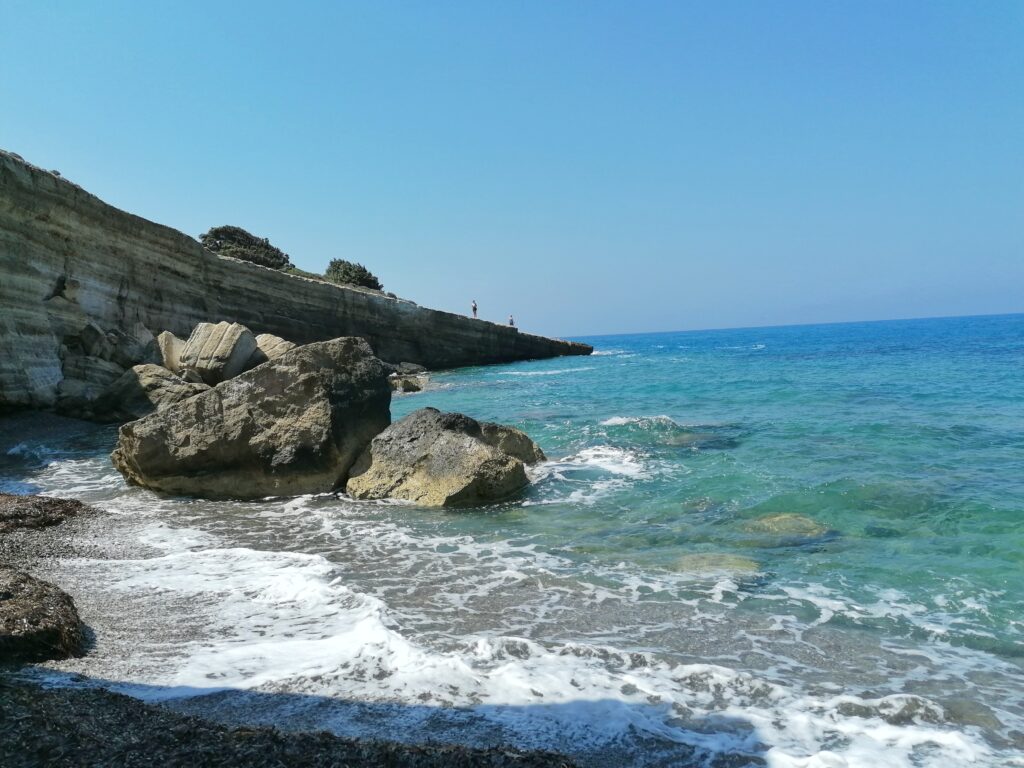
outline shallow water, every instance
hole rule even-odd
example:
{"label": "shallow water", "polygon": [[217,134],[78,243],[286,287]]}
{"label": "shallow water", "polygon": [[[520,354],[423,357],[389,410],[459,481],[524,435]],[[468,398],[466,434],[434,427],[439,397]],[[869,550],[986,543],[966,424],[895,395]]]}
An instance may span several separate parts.
{"label": "shallow water", "polygon": [[135,547],[131,560],[76,560],[52,565],[52,573],[95,618],[97,645],[91,656],[51,667],[110,681],[119,690],[228,720],[331,729],[341,734],[490,744],[506,741],[572,753],[587,765],[666,765],[877,766],[1024,765],[1024,316],[1010,316],[593,338],[595,356],[437,373],[426,392],[394,399],[395,419],[424,404],[517,425],[537,439],[550,457],[523,498],[487,509],[447,512],[321,496],[238,504],[169,499],[125,486],[106,460],[114,432],[85,426],[40,436],[7,430],[0,446],[0,488],[81,497],[111,512],[107,534]]}

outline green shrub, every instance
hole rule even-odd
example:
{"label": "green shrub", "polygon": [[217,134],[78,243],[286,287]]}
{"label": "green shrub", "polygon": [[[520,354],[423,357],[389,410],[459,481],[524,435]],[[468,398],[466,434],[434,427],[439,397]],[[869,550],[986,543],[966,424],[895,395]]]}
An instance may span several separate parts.
{"label": "green shrub", "polygon": [[200,240],[205,248],[220,255],[228,256],[275,269],[284,270],[291,266],[288,255],[270,243],[268,239],[255,236],[240,227],[230,226],[221,226],[212,228],[200,236]]}
{"label": "green shrub", "polygon": [[325,279],[323,275],[306,271],[293,265],[281,270],[287,274],[303,277],[323,282]]}
{"label": "green shrub", "polygon": [[360,286],[377,290],[382,290],[382,285],[376,276],[360,264],[340,259],[332,259],[323,275],[326,279],[334,283]]}

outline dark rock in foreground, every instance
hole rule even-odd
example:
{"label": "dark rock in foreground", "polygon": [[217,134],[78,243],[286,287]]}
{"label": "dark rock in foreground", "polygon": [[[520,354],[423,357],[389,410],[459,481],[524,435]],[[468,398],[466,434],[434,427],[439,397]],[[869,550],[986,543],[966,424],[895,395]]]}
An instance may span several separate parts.
{"label": "dark rock in foreground", "polygon": [[84,638],[84,629],[71,598],[57,587],[10,568],[0,566],[0,661],[11,663],[31,662],[63,658],[78,654]]}
{"label": "dark rock in foreground", "polygon": [[0,493],[0,534],[17,529],[36,529],[59,524],[67,519],[93,510],[78,500],[29,495],[19,495]]}
{"label": "dark rock in foreground", "polygon": [[327,492],[343,486],[353,463],[373,437],[390,424],[390,390],[382,363],[374,356],[365,341],[348,337],[301,346],[200,394],[121,427],[112,461],[129,482],[163,492],[211,498],[245,498]]}
{"label": "dark rock in foreground", "polygon": [[571,768],[569,759],[549,753],[520,751],[506,747],[482,749],[438,745],[415,746],[341,738],[325,733],[281,732],[271,728],[230,728],[146,704],[122,695],[95,689],[43,689],[30,684],[0,680],[0,755],[4,755],[4,768],[26,768],[38,766],[95,766],[189,768],[196,766],[245,766],[249,768],[341,768],[345,766],[369,768]]}
{"label": "dark rock in foreground", "polygon": [[356,499],[397,498],[428,506],[451,506],[487,503],[507,498],[528,484],[524,464],[544,459],[543,451],[520,430],[496,424],[482,423],[461,414],[440,412],[432,407],[413,412],[374,438],[355,465],[347,485],[347,492]]}

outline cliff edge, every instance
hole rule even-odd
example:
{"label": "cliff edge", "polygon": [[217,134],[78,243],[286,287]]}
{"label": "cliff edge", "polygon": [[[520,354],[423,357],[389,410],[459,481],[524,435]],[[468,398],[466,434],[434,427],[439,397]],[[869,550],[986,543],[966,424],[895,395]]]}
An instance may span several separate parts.
{"label": "cliff edge", "polygon": [[342,336],[358,336],[367,340],[380,359],[412,362],[434,369],[591,353],[587,345],[521,333],[515,328],[430,309],[380,293],[303,278],[212,253],[186,234],[115,208],[58,175],[29,164],[16,155],[0,150],[0,407],[51,407],[57,402],[61,383],[76,372],[64,370],[75,359],[73,350],[86,326],[132,337],[141,326],[155,334],[166,329],[185,337],[198,322],[238,321],[258,333],[270,333],[300,344]]}

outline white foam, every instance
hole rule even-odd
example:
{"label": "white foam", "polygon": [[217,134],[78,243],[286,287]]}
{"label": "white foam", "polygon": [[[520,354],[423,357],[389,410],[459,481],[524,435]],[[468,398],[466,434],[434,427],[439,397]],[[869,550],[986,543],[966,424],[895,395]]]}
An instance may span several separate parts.
{"label": "white foam", "polygon": [[[141,517],[135,535],[160,556],[127,560],[83,560],[64,563],[75,587],[115,606],[140,601],[153,628],[189,626],[191,634],[149,632],[114,645],[116,638],[103,638],[88,658],[63,662],[58,667],[125,681],[122,691],[153,700],[229,690],[311,694],[317,703],[302,725],[352,735],[492,743],[496,734],[516,744],[572,752],[584,764],[682,764],[686,748],[763,758],[771,768],[990,765],[1007,764],[973,727],[957,727],[928,696],[864,694],[833,676],[815,688],[799,674],[801,662],[782,657],[779,646],[815,650],[806,635],[826,631],[837,616],[853,622],[903,621],[929,638],[908,647],[880,641],[887,655],[908,654],[907,691],[944,676],[955,687],[998,674],[1008,703],[1020,692],[1020,670],[989,655],[946,643],[954,606],[970,600],[985,608],[998,594],[941,595],[933,608],[892,589],[858,602],[819,584],[778,583],[758,590],[756,599],[775,601],[782,609],[750,629],[754,652],[741,655],[731,643],[753,617],[738,607],[753,594],[734,579],[715,576],[697,584],[691,575],[576,561],[565,553],[546,551],[526,535],[520,540],[451,534],[441,514],[413,527],[404,507],[353,503],[322,496],[239,505],[192,504],[131,491],[105,507],[126,521]],[[593,446],[537,470],[580,499],[642,480],[659,470],[647,457],[614,446]],[[47,488],[91,485],[104,468],[93,460],[61,461],[42,472]],[[392,708],[376,720],[336,715],[350,701]],[[657,637],[668,633],[697,639],[667,654]],[[286,702],[266,717],[282,724],[300,708]],[[257,525],[269,532],[250,547],[236,544]],[[739,669],[751,656],[769,658],[761,670]],[[1013,713],[992,707],[1007,727],[1020,727]],[[712,654],[732,655],[733,662],[691,663]],[[263,550],[260,546],[298,546],[306,552]],[[822,661],[836,676],[834,656]],[[887,691],[905,684],[890,678]],[[122,493],[120,480],[106,489]]]}
{"label": "white foam", "polygon": [[583,449],[576,454],[559,461],[556,465],[564,469],[569,468],[587,467],[596,468],[615,475],[633,478],[641,478],[649,476],[650,472],[636,454],[628,450],[612,446],[602,445]]}
{"label": "white foam", "polygon": [[652,423],[675,427],[681,427],[678,423],[668,416],[664,415],[658,416],[614,416],[599,422],[604,426],[622,426],[635,424],[638,425],[653,424]]}
{"label": "white foam", "polygon": [[[638,737],[656,742],[664,751],[680,744],[714,753],[755,753],[759,742],[771,745],[766,755],[771,766],[910,766],[918,749],[925,746],[949,765],[981,760],[991,755],[988,748],[970,735],[926,724],[892,725],[884,720],[900,702],[859,699],[849,694],[820,700],[757,677],[714,664],[670,664],[605,645],[582,642],[547,644],[526,637],[467,635],[445,650],[411,637],[381,599],[354,591],[342,582],[337,566],[316,555],[213,547],[120,564],[111,585],[115,590],[172,593],[201,608],[212,623],[205,636],[183,646],[176,669],[139,674],[123,691],[151,701],[233,689],[279,691],[399,704],[434,710],[430,718],[472,735],[462,711],[445,707],[469,708],[473,718],[523,745],[568,750],[578,754],[623,747]],[[850,718],[839,711],[853,702],[872,715]],[[841,754],[823,746],[844,741]],[[923,699],[924,711],[941,711]]]}
{"label": "white foam", "polygon": [[529,377],[546,376],[563,375],[561,374],[594,370],[593,366],[581,367],[537,371],[505,371],[494,375],[499,376],[503,375]]}

